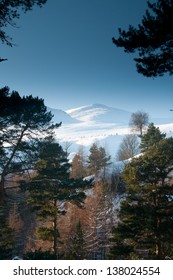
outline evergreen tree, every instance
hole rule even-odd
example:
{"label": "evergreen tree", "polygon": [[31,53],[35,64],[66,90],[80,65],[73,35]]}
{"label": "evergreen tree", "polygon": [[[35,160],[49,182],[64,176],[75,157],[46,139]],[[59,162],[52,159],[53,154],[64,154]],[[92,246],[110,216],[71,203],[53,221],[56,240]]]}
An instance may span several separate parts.
{"label": "evergreen tree", "polygon": [[79,207],[83,207],[84,203],[84,200],[86,196],[84,192],[85,189],[91,187],[91,181],[85,181],[81,179],[75,180],[69,178],[70,170],[70,165],[67,160],[66,153],[59,144],[52,141],[48,141],[41,144],[40,153],[40,159],[36,165],[37,175],[29,184],[23,182],[22,188],[29,191],[29,197],[28,201],[32,208],[32,209],[37,211],[39,216],[43,218],[46,221],[51,221],[51,227],[47,226],[39,228],[38,232],[41,239],[46,240],[53,241],[53,247],[52,249],[55,256],[58,257],[58,244],[59,240],[58,221],[58,215],[63,215],[66,211],[61,207],[61,203],[67,201],[75,204]]}
{"label": "evergreen tree", "polygon": [[0,161],[0,200],[2,203],[4,199],[5,185],[5,181],[8,174],[18,172],[24,172],[28,170],[33,168],[33,165],[37,159],[37,146],[39,141],[43,138],[48,137],[52,137],[54,132],[54,128],[58,127],[60,124],[54,125],[51,124],[51,120],[53,116],[50,112],[48,112],[43,100],[37,97],[35,98],[31,96],[26,96],[21,97],[18,92],[13,91],[11,94],[8,87],[0,89],[0,149],[1,156]]}
{"label": "evergreen tree", "polygon": [[141,145],[140,143],[141,152],[144,152],[148,150],[151,146],[156,145],[157,145],[160,140],[165,138],[166,136],[166,134],[165,133],[161,133],[160,129],[157,127],[155,127],[153,123],[150,123],[148,127],[147,131],[141,138]]}
{"label": "evergreen tree", "polygon": [[147,1],[149,9],[147,10],[145,15],[142,20],[142,23],[138,25],[138,29],[130,25],[128,31],[125,31],[119,28],[119,38],[113,38],[113,43],[118,47],[123,47],[126,53],[134,53],[136,50],[139,54],[139,57],[134,59],[136,61],[137,71],[145,76],[150,77],[161,76],[166,73],[173,74],[173,58],[172,54],[173,46],[173,0],[157,0],[156,4],[149,1]]}
{"label": "evergreen tree", "polygon": [[36,250],[34,252],[32,251],[30,251],[25,254],[23,258],[25,260],[53,260],[57,259],[55,255],[50,251],[45,251],[45,250],[43,251],[40,249]]}
{"label": "evergreen tree", "polygon": [[[36,5],[40,6],[40,7],[45,4],[47,0],[3,0],[5,1],[0,1],[0,41],[3,43],[8,44],[6,45],[13,47],[12,38],[8,36],[4,29],[9,26],[16,27],[16,23],[15,21],[20,18],[20,12],[24,12],[25,13],[28,11],[32,10],[35,4]],[[0,62],[6,61],[7,59],[5,58],[1,58],[0,56]]]}
{"label": "evergreen tree", "polygon": [[111,163],[111,156],[107,154],[105,149],[104,147],[100,147],[99,150],[100,166],[100,167],[103,171],[103,175],[104,179],[106,175],[106,169]]}
{"label": "evergreen tree", "polygon": [[41,7],[42,5],[46,3],[47,0],[5,0],[0,2],[0,12],[1,10],[0,17],[0,41],[1,39],[2,43],[6,43],[7,45],[12,46],[12,40],[6,33],[3,29],[4,28],[5,28],[9,25],[14,27],[15,26],[16,26],[15,20],[19,18],[20,16],[19,10],[21,13],[21,11],[26,12],[32,9],[34,5],[37,5]]}
{"label": "evergreen tree", "polygon": [[96,143],[93,143],[93,144],[90,149],[90,153],[88,159],[88,169],[91,174],[93,174],[97,175],[99,170],[101,169],[100,164],[99,153],[99,149]]}
{"label": "evergreen tree", "polygon": [[6,205],[0,205],[0,260],[3,260],[7,259],[7,260],[11,259],[14,243],[13,245],[13,233],[11,228],[9,227],[8,226],[6,222],[6,212],[8,212]]}
{"label": "evergreen tree", "polygon": [[21,97],[17,91],[10,92],[9,87],[0,88],[0,222],[2,226],[0,236],[0,250],[3,254],[4,258],[7,258],[6,252],[12,253],[12,238],[11,234],[12,230],[8,226],[9,202],[7,191],[9,187],[8,181],[7,179],[9,174],[12,175],[18,173],[22,174],[32,169],[37,159],[37,149],[40,139],[48,136],[52,136],[54,127],[58,127],[60,125],[51,125],[52,114],[48,112],[42,99],[34,98],[31,96]]}
{"label": "evergreen tree", "polygon": [[67,179],[69,178],[70,170],[71,165],[69,164],[66,153],[58,143],[54,142],[54,140],[52,139],[48,139],[48,140],[41,142],[39,146],[39,160],[35,167],[38,174],[37,178],[53,179],[54,178],[63,179]]}
{"label": "evergreen tree", "polygon": [[82,224],[81,224],[80,220],[79,220],[76,225],[76,230],[73,235],[73,232],[72,234],[68,250],[67,259],[78,260],[82,260],[86,257],[85,242],[84,232],[82,228]]}
{"label": "evergreen tree", "polygon": [[173,160],[173,138],[169,138],[160,140],[157,145],[151,147],[144,155],[137,159],[133,159],[125,168],[123,175],[126,185],[127,192],[125,201],[121,205],[120,213],[119,215],[120,221],[117,227],[113,231],[113,239],[115,244],[110,253],[111,258],[124,259],[132,258],[132,254],[136,254],[136,259],[138,256],[137,252],[144,249],[149,252],[148,258],[155,259],[164,259],[165,256],[172,257],[173,255],[173,237],[172,239],[173,222],[172,218],[173,214],[173,192],[171,179],[170,175],[173,168],[172,164]]}
{"label": "evergreen tree", "polygon": [[88,159],[88,169],[90,173],[91,174],[98,175],[99,171],[103,170],[105,176],[106,167],[110,165],[111,164],[110,159],[112,158],[108,155],[107,154],[104,147],[100,147],[95,143],[94,142],[90,149],[90,153]]}

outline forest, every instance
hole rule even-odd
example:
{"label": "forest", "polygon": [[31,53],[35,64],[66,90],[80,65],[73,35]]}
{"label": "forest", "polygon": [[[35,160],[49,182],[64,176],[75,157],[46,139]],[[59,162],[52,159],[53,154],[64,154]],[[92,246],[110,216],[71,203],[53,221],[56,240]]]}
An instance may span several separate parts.
{"label": "forest", "polygon": [[90,147],[89,156],[85,154],[82,146],[70,162],[69,160],[68,147],[64,150],[54,137],[54,129],[59,127],[62,123],[52,124],[52,114],[48,112],[43,100],[29,96],[21,97],[17,91],[11,91],[7,86],[0,90],[1,107],[0,162],[1,173],[0,192],[1,209],[0,214],[1,227],[0,232],[0,259],[10,259],[16,256],[26,259],[157,259],[172,258],[173,200],[172,178],[173,164],[173,137],[166,138],[166,134],[162,133],[153,123],[148,123],[148,115],[142,111],[132,114],[131,124],[134,132],[125,136],[121,144],[117,158],[123,164],[123,168],[111,168],[112,159],[105,149],[96,142]]}
{"label": "forest", "polygon": [[[148,113],[139,111],[132,114],[130,122],[131,132],[123,138],[118,152],[116,161],[121,162],[121,167],[111,168],[113,160],[106,150],[95,141],[91,146],[87,156],[81,146],[70,162],[69,158],[68,143],[65,150],[55,139],[55,130],[61,126],[61,121],[56,124],[52,122],[53,114],[48,111],[43,99],[30,95],[24,96],[20,93],[6,86],[0,89],[0,255],[0,259],[7,260],[18,258],[27,260],[36,259],[44,260],[57,259],[81,260],[85,259],[102,260],[134,260],[141,259],[162,260],[173,259],[173,138],[161,132],[159,128],[149,122]],[[138,52],[140,56],[134,59],[138,72],[147,77],[155,77],[173,73],[173,16],[173,0],[158,0],[155,4],[148,2],[148,10],[141,23],[137,28],[130,26],[128,32],[119,28],[119,38],[111,39],[117,47],[123,47],[125,52],[130,53]],[[0,39],[3,44],[13,46],[12,39],[4,31],[10,22],[13,26],[20,15],[20,11],[28,12],[35,5],[43,6],[47,1],[11,1],[0,1]],[[8,58],[0,58],[1,68]]]}

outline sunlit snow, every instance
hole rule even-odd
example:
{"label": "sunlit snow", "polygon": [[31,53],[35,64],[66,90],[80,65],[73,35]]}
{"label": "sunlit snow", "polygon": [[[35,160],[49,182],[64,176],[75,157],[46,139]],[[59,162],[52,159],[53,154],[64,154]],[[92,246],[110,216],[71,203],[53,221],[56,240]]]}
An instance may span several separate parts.
{"label": "sunlit snow", "polygon": [[[114,108],[99,104],[91,104],[93,105],[84,106],[68,110],[63,114],[63,111],[54,109],[53,111],[54,117],[54,122],[62,122],[61,127],[56,130],[56,137],[62,146],[68,143],[70,144],[69,151],[71,153],[71,157],[78,150],[79,146],[83,145],[87,154],[89,149],[93,142],[98,142],[98,144],[105,147],[107,151],[111,156],[115,158],[117,151],[122,140],[125,135],[132,133],[131,129],[129,127],[129,121],[132,113],[126,111]],[[162,118],[156,119],[150,120],[150,122],[154,122],[155,125],[160,128],[161,131],[166,133],[168,137],[173,135],[173,121],[166,119]]]}

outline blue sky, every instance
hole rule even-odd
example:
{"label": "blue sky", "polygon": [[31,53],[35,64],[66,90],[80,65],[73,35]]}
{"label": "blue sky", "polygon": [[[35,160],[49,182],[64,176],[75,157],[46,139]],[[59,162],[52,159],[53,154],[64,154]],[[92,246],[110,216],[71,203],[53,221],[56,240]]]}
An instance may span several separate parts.
{"label": "blue sky", "polygon": [[123,49],[119,48],[112,44],[112,37],[117,36],[119,27],[127,29],[130,23],[135,26],[140,22],[147,7],[146,0],[61,0],[48,0],[46,5],[41,9],[36,7],[33,11],[21,16],[17,23],[18,27],[5,29],[13,38],[15,45],[13,48],[1,44],[0,57],[8,57],[8,61],[0,64],[0,87],[7,85],[12,89],[17,90],[22,95],[29,95],[38,96],[44,99],[47,106],[64,110],[94,103],[99,103],[133,112],[140,110],[148,112],[150,116],[173,117],[173,113],[168,110],[173,107],[172,92],[173,81],[171,76],[158,77],[154,79],[144,77],[136,72],[135,64],[132,55],[124,53]]}

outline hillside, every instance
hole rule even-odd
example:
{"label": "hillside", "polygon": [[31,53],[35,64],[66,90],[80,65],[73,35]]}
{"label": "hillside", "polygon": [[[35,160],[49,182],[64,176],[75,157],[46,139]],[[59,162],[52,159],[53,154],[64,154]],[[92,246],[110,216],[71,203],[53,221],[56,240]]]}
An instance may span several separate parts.
{"label": "hillside", "polygon": [[124,110],[119,109],[110,107],[100,104],[93,104],[85,106],[65,111],[71,116],[71,117],[84,122],[93,121],[91,122],[106,123],[126,124],[127,124],[130,118],[131,114],[131,113]]}
{"label": "hillside", "polygon": [[[58,122],[62,121],[62,126],[56,130],[56,137],[63,147],[67,142],[71,144],[70,148],[71,158],[76,151],[81,144],[85,147],[86,153],[88,153],[90,147],[93,142],[96,141],[101,145],[105,147],[114,159],[116,154],[123,137],[127,134],[130,133],[129,122],[131,116],[131,112],[111,107],[106,106],[101,104],[92,104],[64,111],[56,109],[50,109],[54,115],[53,121]],[[166,132],[167,136],[171,136],[173,131],[173,120],[166,118],[154,118],[149,120],[159,127],[162,132]]]}
{"label": "hillside", "polygon": [[79,123],[79,121],[78,120],[73,118],[68,114],[64,111],[60,109],[55,109],[47,107],[47,109],[49,112],[50,110],[53,115],[53,122],[57,123],[61,122],[65,124],[69,123],[73,124],[71,123]]}

